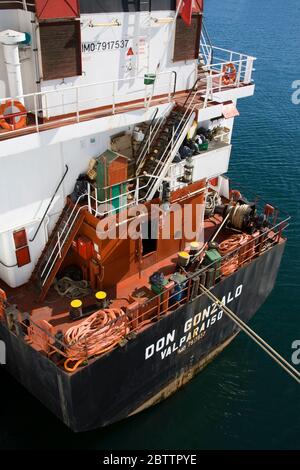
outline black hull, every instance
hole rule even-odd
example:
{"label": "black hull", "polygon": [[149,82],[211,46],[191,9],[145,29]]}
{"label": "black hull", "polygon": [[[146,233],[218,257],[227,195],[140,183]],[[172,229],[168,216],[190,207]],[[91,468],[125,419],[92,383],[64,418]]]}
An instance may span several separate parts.
{"label": "black hull", "polygon": [[[182,306],[171,314],[166,316],[123,346],[100,358],[73,374],[67,374],[8,331],[4,326],[0,323],[0,339],[5,341],[7,349],[7,364],[5,368],[71,429],[78,432],[102,427],[124,418],[164,399],[188,381],[223,349],[238,332],[237,326],[208,300],[203,294],[194,300]],[[246,322],[253,316],[273,289],[285,245],[281,242],[243,268],[226,278],[211,290],[219,298],[226,297],[226,304]],[[193,317],[195,325],[191,325]]]}

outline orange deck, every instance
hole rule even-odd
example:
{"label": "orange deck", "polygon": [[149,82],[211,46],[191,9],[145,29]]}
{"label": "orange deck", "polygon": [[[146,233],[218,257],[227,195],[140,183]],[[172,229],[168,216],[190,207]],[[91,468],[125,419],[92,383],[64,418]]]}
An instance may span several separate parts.
{"label": "orange deck", "polygon": [[[47,320],[54,328],[55,332],[59,330],[65,331],[70,325],[75,323],[69,317],[69,309],[70,299],[59,296],[53,286],[49,291],[46,299],[42,302],[38,300],[39,293],[32,282],[16,288],[10,288],[0,280],[0,287],[6,292],[8,300],[10,304],[16,304],[21,312],[26,312],[31,313],[34,320]],[[167,276],[172,274],[175,270],[177,258],[175,253],[170,256],[142,270],[142,271],[118,283],[116,290],[117,294],[115,299],[112,303],[112,307],[126,307],[129,303],[129,296],[137,289],[144,287],[149,288],[149,277],[155,271],[160,270]],[[205,240],[209,239],[222,221],[221,217],[215,216],[205,221]],[[94,296],[84,297],[84,306],[95,304]],[[113,300],[113,294],[108,291],[108,296]]]}

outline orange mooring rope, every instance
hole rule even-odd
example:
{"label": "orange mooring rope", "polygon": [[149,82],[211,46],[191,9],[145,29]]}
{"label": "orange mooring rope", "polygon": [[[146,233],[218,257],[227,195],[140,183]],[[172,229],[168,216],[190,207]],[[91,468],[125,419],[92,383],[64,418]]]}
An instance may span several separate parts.
{"label": "orange mooring rope", "polygon": [[[251,235],[245,234],[236,234],[220,243],[219,247],[219,251],[222,256],[224,256],[236,250],[243,245],[247,243],[252,239]],[[240,259],[240,252],[237,253],[227,259],[223,261],[221,268],[221,272],[224,276],[228,276],[237,270],[239,265]],[[250,258],[253,253],[254,255],[254,247],[246,247],[247,250],[251,251],[251,253],[246,252],[245,258]]]}
{"label": "orange mooring rope", "polygon": [[[64,337],[65,341],[68,346],[66,352],[69,357],[64,364],[65,369],[69,372],[73,372],[86,360],[90,357],[99,355],[109,351],[114,348],[129,331],[127,324],[128,320],[122,309],[112,308],[97,311],[80,323],[72,327],[66,332]],[[76,362],[73,367],[69,367],[69,362]]]}

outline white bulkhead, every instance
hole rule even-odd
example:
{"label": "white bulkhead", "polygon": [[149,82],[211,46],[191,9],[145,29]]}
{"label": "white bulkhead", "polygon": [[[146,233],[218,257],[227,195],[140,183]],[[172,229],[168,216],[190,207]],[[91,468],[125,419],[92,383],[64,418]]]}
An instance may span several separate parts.
{"label": "white bulkhead", "polygon": [[[26,43],[19,45],[23,94],[42,92],[36,97],[44,117],[50,118],[56,116],[109,105],[148,98],[152,95],[169,95],[175,91],[188,90],[193,86],[197,77],[197,59],[174,61],[175,10],[166,10],[135,12],[83,13],[77,21],[80,25],[81,44],[80,49],[82,70],[79,75],[50,79],[44,77],[41,37],[41,28],[33,12],[20,10],[6,10],[0,9],[0,32],[9,29],[28,33]],[[78,175],[86,171],[90,159],[98,156],[110,146],[110,136],[119,132],[132,130],[136,124],[151,119],[156,108],[151,107],[95,119],[0,141],[0,278],[13,288],[27,282],[65,203],[66,196],[71,193]],[[215,176],[227,171],[229,162],[231,133],[234,119],[227,119],[225,124],[229,131],[227,138],[212,150],[194,157],[194,180]],[[31,261],[21,267],[17,266],[16,246],[14,233],[24,229]],[[200,125],[208,125],[211,119],[224,118],[221,98],[220,103],[202,110],[197,117]],[[8,78],[5,67],[0,67],[0,100],[10,96]],[[38,232],[38,228],[56,188],[68,166],[68,171]],[[154,87],[144,87],[144,73],[154,73],[157,77]],[[234,89],[225,96],[235,102],[238,96],[247,96],[248,91],[244,88],[237,95]],[[34,109],[33,95],[24,99],[28,112]],[[168,104],[160,104],[158,118],[166,109]],[[4,61],[3,49],[0,44],[0,62]],[[181,172],[180,165],[169,172]]]}
{"label": "white bulkhead", "polygon": [[[174,18],[175,11],[156,11],[154,12],[95,14],[81,15],[82,67],[82,76],[53,80],[43,80],[41,84],[41,91],[57,90],[57,93],[47,97],[48,117],[55,115],[73,111],[73,106],[67,104],[76,101],[76,90],[71,88],[83,85],[95,84],[80,89],[79,100],[85,108],[93,108],[111,104],[113,98],[117,102],[123,102],[131,100],[143,99],[145,95],[144,73],[157,73],[154,95],[161,95],[174,90],[175,73],[177,74],[176,91],[189,89],[195,82],[197,73],[195,60],[173,62],[173,48],[169,46],[174,43],[175,28],[173,23],[156,23],[154,19]],[[70,87],[67,97],[64,92],[65,99],[63,105],[59,90],[65,90]],[[121,26],[96,26],[115,23]]]}

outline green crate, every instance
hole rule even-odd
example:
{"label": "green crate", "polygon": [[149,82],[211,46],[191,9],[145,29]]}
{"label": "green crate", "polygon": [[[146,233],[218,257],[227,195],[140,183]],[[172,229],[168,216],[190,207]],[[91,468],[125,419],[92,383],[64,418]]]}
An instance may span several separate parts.
{"label": "green crate", "polygon": [[206,143],[203,143],[199,145],[199,149],[200,151],[204,151],[208,150],[208,146],[209,146],[208,142],[204,142]]}

